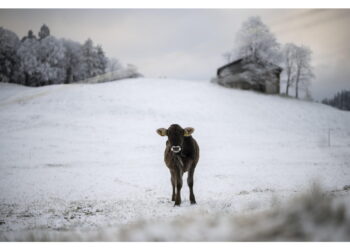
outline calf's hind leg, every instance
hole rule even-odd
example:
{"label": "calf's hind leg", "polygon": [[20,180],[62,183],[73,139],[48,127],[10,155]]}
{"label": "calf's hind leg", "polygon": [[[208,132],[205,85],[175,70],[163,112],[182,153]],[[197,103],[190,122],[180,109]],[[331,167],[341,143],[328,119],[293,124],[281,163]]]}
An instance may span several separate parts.
{"label": "calf's hind leg", "polygon": [[189,170],[188,172],[188,176],[187,181],[190,191],[190,195],[189,197],[191,204],[196,204],[195,196],[193,190],[193,185],[194,183],[193,178],[195,167],[192,166]]}

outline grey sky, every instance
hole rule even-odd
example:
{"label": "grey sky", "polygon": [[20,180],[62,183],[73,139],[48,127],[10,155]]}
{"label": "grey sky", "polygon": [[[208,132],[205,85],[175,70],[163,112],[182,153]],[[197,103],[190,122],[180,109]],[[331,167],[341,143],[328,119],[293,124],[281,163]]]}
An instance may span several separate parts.
{"label": "grey sky", "polygon": [[312,95],[317,99],[330,96],[342,89],[350,89],[350,65],[348,61],[350,57],[350,10],[344,10],[264,9],[160,9],[155,10],[149,9],[86,9],[82,10],[52,9],[42,9],[38,10],[22,9],[12,10],[0,9],[0,25],[15,32],[22,38],[31,28],[36,34],[43,23],[47,24],[54,36],[83,42],[89,37],[97,44],[101,44],[108,57],[114,57],[125,63],[135,64],[146,77],[155,77],[164,76],[171,78],[197,80],[208,80],[215,75],[216,69],[225,63],[222,57],[224,52],[234,47],[235,33],[249,16],[259,15],[270,28],[280,43],[292,42],[309,46],[313,51],[313,63],[316,77],[312,84]]}

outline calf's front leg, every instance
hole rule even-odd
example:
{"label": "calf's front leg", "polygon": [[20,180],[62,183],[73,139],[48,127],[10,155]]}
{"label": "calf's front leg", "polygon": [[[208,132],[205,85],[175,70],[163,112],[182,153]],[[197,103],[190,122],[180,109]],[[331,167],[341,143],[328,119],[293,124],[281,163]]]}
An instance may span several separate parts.
{"label": "calf's front leg", "polygon": [[176,168],[175,172],[176,176],[176,188],[175,205],[173,206],[180,206],[181,202],[181,189],[183,184],[182,179],[182,172],[180,168]]}
{"label": "calf's front leg", "polygon": [[171,172],[171,176],[172,192],[172,196],[171,200],[174,201],[175,201],[176,196],[175,192],[176,178],[175,173]]}

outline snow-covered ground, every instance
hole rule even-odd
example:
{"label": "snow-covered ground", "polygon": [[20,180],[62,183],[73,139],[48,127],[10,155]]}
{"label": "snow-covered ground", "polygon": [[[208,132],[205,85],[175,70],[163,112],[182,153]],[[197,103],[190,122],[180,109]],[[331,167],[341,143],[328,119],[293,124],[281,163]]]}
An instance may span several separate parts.
{"label": "snow-covered ground", "polygon": [[[0,240],[15,239],[32,230],[57,233],[65,230],[86,231],[120,227],[140,220],[165,222],[191,215],[232,214],[250,214],[270,208],[277,200],[282,201],[303,191],[315,181],[319,181],[327,192],[335,192],[350,184],[350,113],[320,104],[226,88],[204,82],[155,79],[136,79],[99,84],[85,84],[59,85],[35,88],[0,83]],[[195,127],[194,137],[199,143],[201,155],[196,169],[194,189],[198,205],[191,206],[188,199],[188,189],[185,184],[182,193],[183,202],[181,207],[174,207],[170,199],[171,192],[170,175],[162,160],[166,140],[155,132],[157,128],[167,127],[172,123]],[[348,192],[342,190],[342,195],[347,196]],[[330,128],[330,147],[328,140]]]}

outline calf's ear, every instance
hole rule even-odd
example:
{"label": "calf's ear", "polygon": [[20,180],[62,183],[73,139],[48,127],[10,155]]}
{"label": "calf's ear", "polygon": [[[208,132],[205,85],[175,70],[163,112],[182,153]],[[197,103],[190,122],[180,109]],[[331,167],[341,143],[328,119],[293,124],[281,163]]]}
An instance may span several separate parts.
{"label": "calf's ear", "polygon": [[161,136],[166,136],[167,134],[167,129],[163,128],[160,128],[155,131]]}
{"label": "calf's ear", "polygon": [[192,136],[190,135],[194,132],[194,128],[190,127],[188,127],[184,129],[184,136],[188,136],[186,137],[190,136]]}

